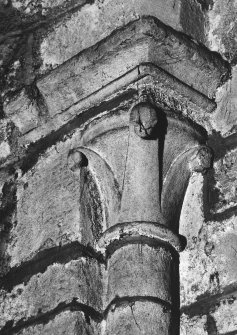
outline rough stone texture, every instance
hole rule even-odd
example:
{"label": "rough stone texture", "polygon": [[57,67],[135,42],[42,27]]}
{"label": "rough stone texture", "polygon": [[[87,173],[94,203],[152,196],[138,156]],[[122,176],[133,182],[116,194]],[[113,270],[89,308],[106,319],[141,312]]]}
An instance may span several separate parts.
{"label": "rough stone texture", "polygon": [[66,264],[54,264],[48,267],[46,271],[32,276],[28,283],[18,285],[9,293],[1,291],[1,316],[0,323],[2,328],[8,321],[13,320],[13,326],[19,321],[25,321],[30,318],[38,316],[54,310],[62,303],[65,307],[74,301],[92,307],[96,310],[101,310],[102,306],[101,299],[102,290],[101,275],[101,271],[96,260],[82,259],[72,261]]}
{"label": "rough stone texture", "polygon": [[235,253],[237,236],[236,227],[236,216],[234,215],[225,220],[217,221],[211,221],[205,222],[204,217],[204,213],[202,207],[202,178],[194,175],[186,194],[188,201],[184,201],[184,205],[181,217],[181,233],[187,237],[188,243],[186,250],[181,255],[180,263],[181,303],[184,306],[203,300],[207,300],[211,295],[220,294],[226,290],[226,288],[236,285],[237,272],[236,251]]}
{"label": "rough stone texture", "polygon": [[235,334],[237,330],[236,314],[237,310],[236,297],[232,295],[215,304],[213,301],[210,311],[206,314],[205,307],[204,309],[199,311],[201,315],[191,316],[184,314],[182,315],[181,320],[180,335],[195,335],[224,334]]}
{"label": "rough stone texture", "polygon": [[100,326],[91,319],[86,320],[84,313],[80,312],[75,312],[67,311],[57,315],[56,315],[54,319],[42,324],[37,324],[26,328],[16,333],[18,335],[43,335],[41,334],[48,335],[78,335],[76,334],[85,335],[100,335]]}
{"label": "rough stone texture", "polygon": [[[189,5],[187,0],[174,2],[162,0],[158,2],[154,0],[148,0],[145,5],[143,0],[121,0],[109,0],[101,1],[97,0],[92,4],[85,5],[80,12],[74,13],[70,19],[56,26],[53,31],[49,33],[47,37],[43,39],[41,46],[41,56],[43,60],[42,72],[49,68],[57,66],[75,55],[84,49],[88,48],[107,36],[116,29],[123,26],[132,21],[137,20],[142,16],[152,16],[157,18],[166,24],[180,31],[187,31],[198,39],[203,40],[202,28],[203,15],[200,10],[200,6],[193,1]],[[196,23],[195,27],[189,22],[193,14],[193,9],[197,11],[199,20]],[[190,19],[187,22],[187,14]],[[189,30],[192,25],[192,31]]]}
{"label": "rough stone texture", "polygon": [[218,217],[218,213],[222,213],[236,206],[237,198],[237,183],[236,179],[237,167],[237,150],[232,150],[225,155],[222,159],[218,160],[215,164],[215,168],[214,179],[216,182],[214,191],[209,193],[209,197],[215,198],[213,193],[215,192],[217,195],[218,202],[212,201],[212,210]]}
{"label": "rough stone texture", "polygon": [[4,108],[4,112],[7,118],[9,118],[18,128],[20,132],[20,133],[24,134],[29,131],[35,128],[36,128],[39,123],[40,117],[38,109],[34,100],[32,101],[27,94],[25,90],[23,90],[23,91],[7,104]]}
{"label": "rough stone texture", "polygon": [[232,67],[232,76],[225,84],[218,88],[216,95],[217,108],[215,112],[212,116],[211,121],[213,125],[213,128],[220,132],[224,137],[232,133],[236,133],[237,115],[236,111],[237,109],[237,66]]}
{"label": "rough stone texture", "polygon": [[208,11],[208,26],[207,30],[208,44],[209,48],[220,53],[230,61],[236,62],[236,54],[237,46],[236,35],[237,31],[236,14],[237,4],[235,0],[231,0],[227,2],[220,0],[214,0],[212,9]]}
{"label": "rough stone texture", "polygon": [[236,293],[235,296],[230,296],[227,298],[222,300],[218,307],[216,307],[215,311],[211,313],[211,317],[213,318],[217,332],[217,333],[222,334],[226,334],[233,332],[233,335],[237,330],[237,321],[236,317],[237,313],[237,306]]}
{"label": "rough stone texture", "polygon": [[4,70],[4,66],[8,65],[12,59],[13,57],[14,52],[17,48],[19,45],[19,41],[21,41],[22,40],[18,37],[14,37],[16,38],[9,38],[5,43],[0,46],[0,72],[1,74]]}
{"label": "rough stone texture", "polygon": [[11,3],[13,8],[17,9],[17,10],[23,14],[29,15],[33,15],[37,13],[40,13],[41,15],[45,15],[50,9],[59,6],[67,5],[65,0],[38,0],[31,2],[33,1],[25,0],[21,1],[17,0],[13,0]]}
{"label": "rough stone texture", "polygon": [[[187,0],[183,0],[182,2],[181,0],[180,21],[182,26],[182,30],[187,34],[192,37],[199,42],[205,44],[206,40],[205,29],[205,11],[202,10],[202,6],[200,5],[200,1]],[[193,23],[193,19],[195,16],[195,26]],[[175,1],[174,4],[174,8],[176,4],[176,2]]]}
{"label": "rough stone texture", "polygon": [[18,265],[22,262],[28,260],[40,251],[57,246],[68,244],[74,241],[78,241],[85,245],[89,244],[94,246],[94,239],[98,238],[103,220],[99,195],[98,190],[90,173],[85,166],[80,176],[73,173],[68,166],[68,155],[72,142],[69,140],[50,149],[38,162],[35,166],[20,178],[18,182],[17,201],[17,213],[16,222],[13,227],[10,234],[11,240],[7,250],[7,255],[11,257],[10,267]]}
{"label": "rough stone texture", "polygon": [[[198,234],[201,228],[204,221],[204,216],[202,199],[203,193],[203,176],[198,173],[194,173],[191,177],[189,183],[185,196],[180,218],[180,227],[179,232],[187,238],[187,248],[191,247],[193,242],[195,241],[195,238]],[[184,253],[181,253],[180,255],[181,259]],[[182,268],[181,273],[182,275]]]}
{"label": "rough stone texture", "polygon": [[208,333],[206,327],[206,316],[198,316],[191,318],[190,318],[184,314],[185,315],[182,315],[180,322],[180,335],[208,335]]}
{"label": "rough stone texture", "polygon": [[5,120],[1,120],[0,127],[0,161],[4,161],[11,153],[11,150],[9,138],[11,134],[11,127],[10,123]]}
{"label": "rough stone texture", "polygon": [[47,23],[48,20],[57,17],[58,15],[67,14],[67,11],[77,8],[79,8],[87,2],[84,0],[68,0],[70,1],[62,0],[37,0],[33,1],[27,0],[19,1],[21,0],[11,0],[13,1],[5,0],[0,5],[0,11],[2,22],[1,21],[2,34],[11,32],[13,36],[16,35],[23,34],[25,29],[26,33],[30,25],[31,30],[36,28],[43,24]]}

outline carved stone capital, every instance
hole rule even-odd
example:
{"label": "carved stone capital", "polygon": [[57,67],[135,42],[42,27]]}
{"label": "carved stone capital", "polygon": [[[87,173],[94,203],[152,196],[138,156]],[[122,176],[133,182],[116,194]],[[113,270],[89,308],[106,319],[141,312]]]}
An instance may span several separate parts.
{"label": "carved stone capital", "polygon": [[[212,165],[212,154],[210,149],[206,147],[207,133],[205,129],[207,122],[206,113],[210,113],[215,108],[215,104],[208,96],[211,91],[206,75],[210,70],[204,71],[193,89],[190,85],[194,80],[189,72],[190,66],[195,64],[188,53],[182,64],[178,66],[162,62],[169,52],[157,45],[157,38],[153,39],[155,44],[161,52],[162,56],[155,52],[149,36],[149,53],[155,61],[144,59],[142,50],[140,63],[131,62],[129,70],[123,63],[112,57],[107,77],[100,77],[101,71],[97,71],[97,67],[89,67],[93,70],[85,78],[78,75],[66,85],[68,90],[67,100],[59,99],[58,105],[54,105],[46,90],[47,85],[43,80],[37,84],[45,93],[47,102],[52,106],[51,111],[60,126],[76,116],[72,125],[76,128],[81,117],[83,125],[80,129],[80,138],[68,157],[68,166],[76,174],[80,171],[91,176],[96,186],[96,196],[101,207],[100,221],[102,233],[95,243],[98,251],[102,252],[106,261],[106,284],[104,288],[104,315],[107,323],[104,335],[109,335],[115,333],[110,329],[116,329],[116,334],[123,335],[125,328],[118,325],[124,324],[123,303],[144,304],[145,308],[155,310],[150,318],[157,323],[155,333],[151,330],[150,335],[157,333],[164,334],[178,334],[173,323],[173,313],[179,309],[178,300],[174,298],[179,294],[179,253],[185,246],[185,238],[179,235],[179,219],[186,190],[192,172],[205,172]],[[72,73],[76,73],[78,63],[68,63]],[[149,329],[149,323],[146,318],[143,325],[144,329]],[[142,34],[142,46],[147,38],[148,34]],[[53,80],[59,82],[56,71]],[[116,73],[113,72],[115,62],[117,64]],[[206,64],[200,54],[200,62]],[[135,321],[126,316],[131,324]],[[181,50],[182,60],[185,53]],[[88,164],[87,169],[80,169]]]}

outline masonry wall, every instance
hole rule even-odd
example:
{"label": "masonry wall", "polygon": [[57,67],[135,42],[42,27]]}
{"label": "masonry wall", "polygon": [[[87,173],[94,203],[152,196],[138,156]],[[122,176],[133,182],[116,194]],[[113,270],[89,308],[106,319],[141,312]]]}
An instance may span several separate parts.
{"label": "masonry wall", "polygon": [[[67,119],[60,118],[57,107],[65,109],[78,99],[70,92],[66,92],[69,101],[47,100],[47,78],[55,81],[54,72],[60,77],[60,66],[77,55],[82,55],[81,70],[82,88],[79,94],[82,100],[93,89],[97,74],[101,70],[102,88],[114,76],[106,71],[107,59],[102,59],[108,36],[119,36],[126,27],[145,18],[152,17],[179,36],[195,43],[196,48],[216,56],[229,69],[214,92],[208,95],[216,105],[216,109],[204,119],[208,137],[208,144],[214,152],[213,168],[205,174],[194,173],[189,182],[181,212],[179,232],[187,238],[187,247],[180,255],[180,304],[181,310],[180,335],[237,335],[237,111],[237,1],[211,0],[95,0],[34,0],[0,0],[0,84],[1,88],[0,107],[0,213],[1,249],[0,266],[1,278],[0,315],[0,334],[101,334],[104,330],[104,304],[103,297],[106,268],[103,256],[95,247],[105,226],[105,217],[101,192],[91,171],[85,165],[79,174],[73,172],[67,155],[84,133],[85,125],[83,118]],[[92,73],[90,78],[83,74],[97,48],[101,54],[92,61],[96,63],[105,62]],[[105,108],[115,111],[130,109],[132,99],[127,90],[123,105],[118,102]],[[121,56],[121,64],[126,64],[134,55],[127,53]],[[183,60],[173,56],[174,68]],[[119,173],[124,167],[118,166],[118,181],[123,177]],[[115,68],[116,76],[120,76],[122,70]],[[130,38],[132,43],[134,36],[140,32],[134,28],[135,33]],[[118,164],[115,156],[112,160],[114,165]],[[88,107],[88,111],[93,115],[94,111]],[[62,79],[60,90],[64,90]]]}

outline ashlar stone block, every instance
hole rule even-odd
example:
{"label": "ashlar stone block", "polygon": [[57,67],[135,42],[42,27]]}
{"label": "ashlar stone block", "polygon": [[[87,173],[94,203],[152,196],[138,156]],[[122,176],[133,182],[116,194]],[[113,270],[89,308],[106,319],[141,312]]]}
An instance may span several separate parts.
{"label": "ashlar stone block", "polygon": [[236,243],[237,239],[236,228],[236,217],[234,214],[229,218],[219,221],[206,221],[203,205],[203,176],[195,175],[191,177],[182,209],[180,225],[180,233],[187,237],[187,247],[180,255],[180,273],[181,295],[181,305],[186,306],[195,303],[204,299],[208,300],[211,295],[219,295],[229,287],[236,284],[237,267],[236,258]]}
{"label": "ashlar stone block", "polygon": [[101,311],[102,307],[102,285],[101,278],[102,274],[101,269],[96,260],[82,258],[78,260],[74,260],[66,264],[60,264],[56,263],[48,267],[46,271],[32,276],[28,282],[20,284],[14,287],[11,292],[1,291],[1,300],[0,307],[1,311],[0,324],[2,328],[8,322],[13,320],[13,328],[20,321],[24,323],[29,319],[33,319],[53,311],[59,307],[60,305],[65,308],[69,307],[74,303],[92,307],[96,312]]}
{"label": "ashlar stone block", "polygon": [[87,167],[84,167],[78,176],[69,167],[68,156],[71,144],[71,140],[59,143],[55,146],[51,147],[46,154],[39,159],[36,165],[30,169],[18,180],[16,218],[16,222],[10,231],[11,241],[8,246],[6,253],[6,257],[10,257],[9,267],[19,266],[23,262],[28,261],[38,253],[48,249],[69,244],[76,241],[84,245],[89,245],[93,247],[100,234],[102,227],[103,218],[99,191],[92,176]]}

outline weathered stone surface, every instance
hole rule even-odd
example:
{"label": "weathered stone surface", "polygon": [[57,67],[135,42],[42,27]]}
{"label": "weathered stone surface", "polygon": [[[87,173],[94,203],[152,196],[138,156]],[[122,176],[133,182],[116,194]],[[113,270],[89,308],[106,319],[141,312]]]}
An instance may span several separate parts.
{"label": "weathered stone surface", "polygon": [[[31,25],[33,29],[43,23],[48,23],[48,20],[52,19],[56,17],[61,14],[67,14],[67,11],[74,10],[79,8],[88,2],[85,0],[37,0],[33,1],[25,0],[13,0],[11,2],[6,0],[4,15],[8,14],[10,19],[11,24],[12,23],[11,28],[13,30],[13,34],[17,34],[17,29],[24,27]],[[14,16],[19,18],[16,23],[12,22],[13,20]],[[11,17],[8,13],[10,11]]]}
{"label": "weathered stone surface", "polygon": [[14,266],[18,265],[22,262],[30,259],[40,251],[57,246],[68,244],[74,241],[78,241],[85,245],[90,244],[92,247],[100,234],[103,220],[99,193],[93,177],[87,168],[83,168],[81,175],[77,175],[72,172],[68,166],[68,154],[73,144],[73,140],[68,140],[55,145],[40,159],[36,165],[19,179],[17,195],[17,212],[16,223],[11,232],[11,243],[8,245],[7,254],[11,259],[10,266]]}
{"label": "weathered stone surface", "polygon": [[[181,213],[180,218],[180,224],[179,233],[187,238],[187,248],[192,248],[193,244],[195,241],[201,229],[205,219],[204,220],[203,197],[203,176],[199,173],[195,173],[190,177],[189,183],[184,199]],[[182,259],[182,252],[180,256]],[[181,275],[182,273],[182,267],[181,269]]]}
{"label": "weathered stone surface", "polygon": [[[200,5],[191,0],[191,6],[187,0],[180,0],[175,2],[162,0],[158,1],[154,0],[148,0],[145,4],[143,0],[134,1],[122,0],[110,0],[102,1],[98,0],[93,3],[85,6],[79,11],[71,16],[71,18],[55,26],[54,30],[45,37],[41,45],[41,56],[43,60],[43,65],[42,70],[56,66],[66,61],[84,49],[88,48],[109,35],[116,29],[125,25],[132,21],[137,20],[143,16],[152,16],[159,19],[159,20],[177,30],[187,32],[198,40],[203,41],[204,37],[203,26],[204,28],[203,19],[204,15],[200,9]],[[193,17],[193,10],[195,10],[197,20],[195,26],[190,22]]]}
{"label": "weathered stone surface", "polygon": [[19,37],[15,37],[13,38],[9,38],[5,43],[0,46],[0,73],[4,71],[4,65],[5,67],[8,63],[9,65],[10,60],[13,58],[14,52],[16,49],[20,40],[20,38]]}
{"label": "weathered stone surface", "polygon": [[13,94],[22,90],[23,88],[24,83],[23,68],[22,60],[16,59],[13,57],[12,61],[8,64],[7,70],[2,78],[2,94],[3,100],[4,102],[5,98],[8,94],[12,97]]}
{"label": "weathered stone surface", "polygon": [[10,140],[11,136],[11,127],[10,123],[5,120],[1,120],[0,125],[0,161],[2,161],[6,160],[7,157],[10,156],[11,152]]}
{"label": "weathered stone surface", "polygon": [[61,304],[65,304],[65,307],[74,301],[92,307],[96,310],[101,310],[102,306],[101,297],[102,293],[101,270],[97,261],[84,258],[72,261],[66,264],[54,264],[48,267],[44,273],[32,276],[28,283],[18,285],[9,293],[1,291],[1,312],[0,323],[2,328],[7,321],[13,320],[15,325],[20,319],[25,321],[29,318],[38,316],[44,314],[53,310]]}
{"label": "weathered stone surface", "polygon": [[[199,1],[191,0],[182,0],[180,4],[180,20],[182,27],[182,31],[183,31],[190,36],[191,36],[196,40],[201,43],[205,44],[206,40],[205,31],[205,17],[206,19],[205,13],[202,9],[202,7],[200,4],[200,0]],[[176,6],[176,2],[174,2],[174,6]],[[194,17],[195,19],[195,25],[194,22]]]}
{"label": "weathered stone surface", "polygon": [[170,324],[171,313],[164,308],[164,306],[146,301],[142,302],[137,301],[133,302],[125,301],[120,307],[116,307],[114,310],[110,311],[106,319],[107,323],[107,327],[105,333],[107,335],[113,334],[114,335],[123,335],[121,334],[132,335],[137,334],[137,333],[150,335],[155,334],[160,334],[169,335],[169,329],[168,325]]}
{"label": "weathered stone surface", "polygon": [[218,213],[223,213],[224,211],[231,210],[231,208],[235,207],[237,200],[237,183],[236,179],[237,167],[237,150],[233,150],[229,152],[222,158],[215,163],[215,171],[214,175],[215,185],[215,191],[218,195],[218,198],[214,200],[214,194],[210,192],[210,196],[212,196],[213,203],[212,203],[212,210],[218,217]]}
{"label": "weathered stone surface", "polygon": [[13,161],[17,159],[16,155],[18,154],[20,155],[22,151],[22,148],[19,148],[18,143],[18,139],[20,134],[18,129],[11,120],[3,119],[1,119],[0,122],[0,164],[1,166],[5,164],[10,160],[14,160]]}
{"label": "weathered stone surface", "polygon": [[117,297],[131,296],[151,296],[156,297],[171,303],[171,286],[174,291],[177,282],[177,277],[175,281],[175,266],[171,255],[168,251],[161,248],[153,248],[149,246],[140,244],[132,244],[117,250],[108,261],[108,283],[107,292],[105,292],[107,304]]}
{"label": "weathered stone surface", "polygon": [[206,327],[207,318],[206,315],[202,316],[198,316],[191,318],[190,319],[187,315],[183,314],[181,317],[180,324],[180,335],[208,335],[208,333]]}
{"label": "weathered stone surface", "polygon": [[30,99],[25,90],[23,90],[8,103],[4,106],[4,112],[7,118],[11,120],[19,129],[22,134],[23,134],[31,130],[36,127],[39,123],[39,113],[38,109],[36,105],[36,101]]}
{"label": "weathered stone surface", "polygon": [[14,8],[13,9],[9,0],[2,0],[0,3],[0,15],[1,21],[0,23],[1,35],[6,33],[15,28],[15,26],[21,22],[21,19],[18,15],[17,17],[17,12]]}
{"label": "weathered stone surface", "polygon": [[228,286],[236,284],[237,269],[236,258],[236,243],[237,239],[236,224],[236,215],[228,219],[219,221],[211,221],[205,222],[204,215],[202,208],[202,196],[203,190],[201,177],[195,176],[191,179],[186,195],[181,216],[181,228],[180,233],[186,236],[188,241],[187,247],[185,251],[180,254],[180,273],[181,295],[181,303],[183,306],[207,299],[210,295],[221,294]]}
{"label": "weathered stone surface", "polygon": [[[186,251],[181,255],[180,268],[181,280],[180,278],[181,286],[181,301],[182,305],[188,305],[198,301],[207,302],[210,296],[210,295],[221,294],[225,287],[232,284],[236,284],[236,266],[235,251],[231,248],[235,248],[236,242],[236,233],[230,233],[231,241],[228,240],[228,237],[223,237],[223,240],[216,242],[216,243],[208,239],[206,243],[204,239],[201,247],[196,245],[195,249],[191,251]],[[196,254],[196,250],[198,250],[198,255]]]}
{"label": "weathered stone surface", "polygon": [[236,61],[236,55],[237,46],[236,35],[237,31],[236,14],[237,4],[235,0],[231,0],[226,3],[221,0],[214,0],[212,9],[208,11],[208,20],[207,31],[208,45],[210,49],[218,52],[230,61]]}
{"label": "weathered stone surface", "polygon": [[27,15],[33,15],[37,13],[40,13],[44,15],[49,9],[55,7],[65,5],[66,1],[64,0],[37,0],[33,2],[26,0],[21,1],[17,0],[14,0],[10,3],[12,3],[12,7],[16,9],[20,12]]}
{"label": "weathered stone surface", "polygon": [[182,39],[162,25],[150,18],[146,18],[133,23],[129,25],[123,31],[118,31],[105,41],[83,53],[78,55],[62,66],[52,72],[47,76],[38,81],[37,85],[48,105],[50,115],[53,116],[61,112],[85,97],[123,75],[143,62],[153,63],[160,67],[186,84],[190,85],[207,96],[212,97],[216,87],[220,84],[221,78],[227,71],[227,69],[220,59],[214,58],[203,50],[200,51],[195,44],[187,40],[183,36]]}
{"label": "weathered stone surface", "polygon": [[237,66],[232,67],[232,76],[225,84],[218,88],[216,95],[217,108],[215,112],[210,119],[214,129],[220,132],[224,136],[226,136],[233,132],[234,133],[236,132],[237,116],[236,109],[237,111]]}
{"label": "weathered stone surface", "polygon": [[100,324],[95,323],[91,318],[88,323],[85,318],[84,313],[80,312],[75,312],[67,311],[57,315],[56,315],[54,319],[42,324],[38,324],[25,328],[15,334],[20,335],[43,335],[41,334],[48,335],[74,335],[78,334],[83,335],[100,335]]}
{"label": "weathered stone surface", "polygon": [[230,296],[227,298],[222,300],[220,304],[218,304],[214,312],[210,313],[215,323],[215,328],[216,326],[217,333],[222,334],[234,333],[237,332],[237,317],[236,319],[237,311],[237,295],[235,292],[235,295]]}
{"label": "weathered stone surface", "polygon": [[181,332],[180,335],[194,335],[223,334],[235,334],[237,330],[237,323],[236,316],[237,310],[236,295],[236,291],[234,294],[222,299],[218,301],[213,300],[211,307],[209,304],[209,310],[205,309],[205,304],[197,310],[198,315],[194,316],[185,314],[182,314],[181,319],[181,324],[180,328]]}

